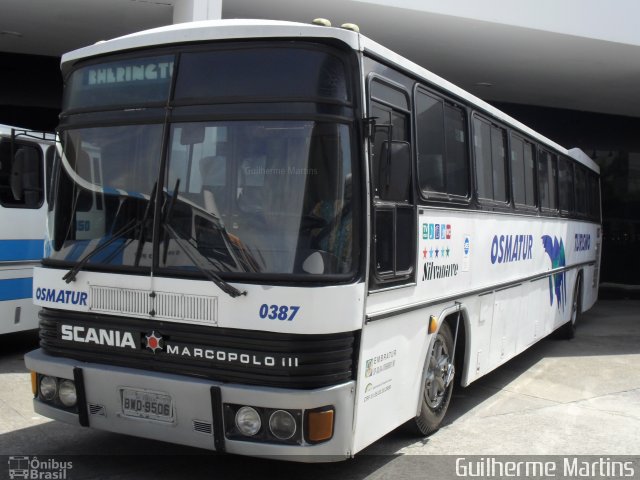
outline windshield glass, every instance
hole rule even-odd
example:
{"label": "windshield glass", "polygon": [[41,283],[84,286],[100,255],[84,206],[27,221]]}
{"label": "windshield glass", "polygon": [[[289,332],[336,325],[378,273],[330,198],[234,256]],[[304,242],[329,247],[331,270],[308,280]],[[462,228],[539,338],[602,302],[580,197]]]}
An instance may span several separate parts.
{"label": "windshield glass", "polygon": [[[163,126],[159,125],[129,125],[125,126],[80,129],[66,131],[61,137],[64,168],[58,168],[54,208],[48,222],[51,247],[50,258],[58,260],[77,261],[136,221],[142,221],[160,166]],[[150,265],[151,246],[147,245],[136,261],[137,246],[140,239],[150,241],[152,228],[137,228],[112,243],[99,254],[90,259],[91,263],[118,265]],[[152,220],[149,214],[147,224]]]}
{"label": "windshield glass", "polygon": [[170,240],[185,239],[203,262],[216,272],[255,272],[277,274],[344,274],[352,271],[351,159],[348,126],[307,121],[286,121],[254,122],[239,121],[176,124],[172,127],[166,185],[170,192],[178,192],[172,207],[167,208],[167,224],[172,232],[162,249],[161,266],[188,268],[190,263],[184,257],[167,255],[164,251],[171,252]]}
{"label": "windshield glass", "polygon": [[[112,242],[88,260],[89,264],[147,267],[151,266],[153,249],[152,227],[154,213],[160,216],[157,267],[199,274],[203,268],[218,273],[325,275],[330,274],[351,274],[353,270],[352,166],[349,125],[297,120],[293,121],[242,121],[177,123],[170,126],[165,174],[159,183],[163,127],[159,125],[105,127],[69,130],[62,137],[65,168],[60,171],[53,214],[49,221],[52,259],[77,262],[93,249],[107,242]],[[163,185],[160,204],[155,208],[148,207],[156,183]]]}

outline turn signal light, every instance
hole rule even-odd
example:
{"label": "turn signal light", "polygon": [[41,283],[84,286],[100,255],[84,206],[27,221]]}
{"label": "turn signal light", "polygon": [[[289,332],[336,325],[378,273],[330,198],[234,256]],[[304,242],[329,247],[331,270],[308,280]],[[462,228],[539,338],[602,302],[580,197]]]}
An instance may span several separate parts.
{"label": "turn signal light", "polygon": [[428,332],[430,334],[432,334],[436,332],[438,327],[438,322],[436,317],[432,315],[431,315],[429,319]]}
{"label": "turn signal light", "polygon": [[35,371],[31,371],[31,380],[32,392],[34,396],[37,395],[37,374]]}
{"label": "turn signal light", "polygon": [[331,439],[333,435],[334,421],[334,408],[319,410],[307,412],[307,440],[312,443],[322,442]]}

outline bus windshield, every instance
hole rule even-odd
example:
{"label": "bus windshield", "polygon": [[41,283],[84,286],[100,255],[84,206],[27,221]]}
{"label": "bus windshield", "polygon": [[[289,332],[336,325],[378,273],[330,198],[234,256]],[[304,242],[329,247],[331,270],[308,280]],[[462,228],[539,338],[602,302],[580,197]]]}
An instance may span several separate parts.
{"label": "bus windshield", "polygon": [[[57,190],[54,221],[50,222],[51,259],[77,262],[101,244],[121,236],[88,260],[89,265],[147,268],[154,264],[157,268],[185,273],[206,269],[221,274],[266,274],[345,275],[353,273],[352,157],[350,127],[346,124],[305,120],[265,120],[261,121],[213,121],[184,123],[116,126],[65,130],[63,137],[63,168]],[[161,163],[163,135],[167,135],[166,161]],[[153,217],[158,216],[159,231],[153,236]],[[156,186],[162,189],[155,195]]]}

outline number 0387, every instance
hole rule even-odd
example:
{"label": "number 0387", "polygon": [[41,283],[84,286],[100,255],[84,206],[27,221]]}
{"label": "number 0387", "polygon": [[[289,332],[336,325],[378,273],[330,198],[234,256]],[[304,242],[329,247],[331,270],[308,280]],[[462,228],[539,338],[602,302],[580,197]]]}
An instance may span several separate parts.
{"label": "number 0387", "polygon": [[274,305],[262,304],[259,310],[259,314],[260,318],[265,319],[285,321],[292,321],[295,317],[300,307],[298,306]]}

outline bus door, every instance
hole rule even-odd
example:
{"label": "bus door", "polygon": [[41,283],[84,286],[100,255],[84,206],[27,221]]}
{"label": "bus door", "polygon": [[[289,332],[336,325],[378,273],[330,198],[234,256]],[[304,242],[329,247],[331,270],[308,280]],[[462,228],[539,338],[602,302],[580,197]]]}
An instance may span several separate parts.
{"label": "bus door", "polygon": [[414,282],[415,250],[415,211],[412,200],[411,183],[410,113],[408,92],[375,76],[369,82],[370,96],[369,115],[375,121],[370,141],[370,157],[371,187],[373,202],[372,250],[371,289],[377,289]]}

